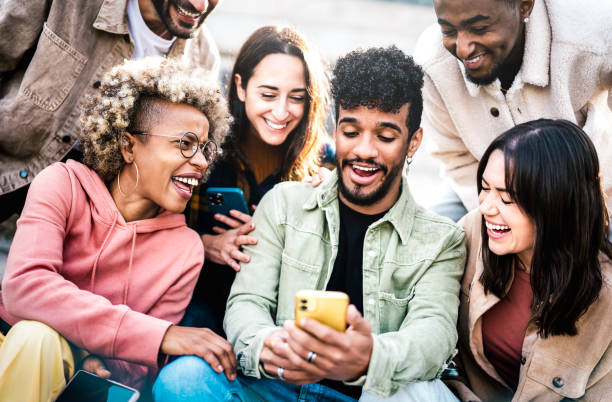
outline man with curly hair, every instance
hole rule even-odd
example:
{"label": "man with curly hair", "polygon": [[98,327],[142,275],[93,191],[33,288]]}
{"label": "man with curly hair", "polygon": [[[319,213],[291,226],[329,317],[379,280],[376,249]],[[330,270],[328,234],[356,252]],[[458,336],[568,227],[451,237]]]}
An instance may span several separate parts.
{"label": "man with curly hair", "polygon": [[[226,400],[238,394],[244,400],[306,400],[337,401],[393,399],[402,400],[455,400],[451,392],[437,379],[452,356],[457,338],[456,325],[459,285],[465,258],[464,234],[456,225],[427,211],[414,202],[402,171],[419,146],[423,134],[420,127],[422,72],[412,59],[395,47],[353,51],[337,61],[332,82],[332,92],[336,107],[336,168],[329,179],[316,188],[306,183],[288,182],[280,184],[264,196],[253,217],[258,244],[244,247],[251,259],[237,274],[229,298],[224,328],[235,349],[240,370],[237,381],[230,382],[213,371],[203,360],[193,357],[181,357],[162,371],[154,387],[154,394],[159,401],[185,400],[179,395],[190,395],[190,401],[206,401],[213,397]],[[300,288],[346,292],[352,303],[346,312],[347,330],[340,332],[312,319],[301,319],[298,327],[294,321],[294,296]]]}
{"label": "man with curly hair", "polygon": [[127,62],[114,68],[103,77],[99,89],[87,101],[82,116],[84,164],[71,160],[56,163],[44,169],[32,183],[10,250],[0,296],[0,402],[53,401],[75,371],[80,368],[147,390],[159,367],[171,355],[197,355],[207,360],[217,370],[233,380],[236,364],[231,344],[208,329],[178,326],[193,292],[204,258],[203,246],[197,233],[187,227],[182,213],[196,186],[203,181],[216,153],[216,143],[222,142],[232,120],[215,79],[202,69],[195,69],[170,58],[146,58]]}
{"label": "man with curly hair", "polygon": [[75,144],[79,138],[79,118],[80,109],[88,95],[96,90],[104,73],[127,59],[166,55],[199,66],[216,74],[219,66],[219,53],[210,33],[202,23],[221,0],[120,0],[116,1],[90,0],[43,1],[37,0],[3,0],[0,9],[0,125],[0,222],[22,209],[29,184],[40,171],[52,163],[64,159],[71,150],[76,154]]}

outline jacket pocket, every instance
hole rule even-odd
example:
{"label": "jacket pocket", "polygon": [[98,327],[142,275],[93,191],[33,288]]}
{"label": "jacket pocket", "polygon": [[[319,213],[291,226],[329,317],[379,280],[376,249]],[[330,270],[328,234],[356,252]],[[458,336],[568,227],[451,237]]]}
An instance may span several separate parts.
{"label": "jacket pocket", "polygon": [[410,300],[414,297],[414,288],[412,288],[407,297],[401,298],[397,298],[394,294],[385,292],[378,292],[380,321],[379,322],[381,326],[380,333],[383,333],[397,331],[407,314]]}
{"label": "jacket pocket", "polygon": [[318,281],[320,271],[320,267],[310,265],[290,256],[284,251],[281,257],[281,269],[279,281],[278,298],[276,320],[276,325],[281,325],[286,320],[290,320],[294,319],[294,306],[295,294],[298,290],[305,289],[315,289]]}
{"label": "jacket pocket", "polygon": [[[541,352],[535,351],[528,369],[526,375],[530,379],[546,387],[551,391],[563,397],[575,399],[579,398],[585,394],[586,385],[589,379],[590,371],[569,362],[567,362]],[[535,397],[535,395],[530,395],[529,386],[527,383],[522,390],[530,397]]]}
{"label": "jacket pocket", "polygon": [[56,111],[66,98],[87,62],[87,58],[54,33],[45,22],[35,53],[23,79],[20,90],[23,95],[38,107],[50,112]]}

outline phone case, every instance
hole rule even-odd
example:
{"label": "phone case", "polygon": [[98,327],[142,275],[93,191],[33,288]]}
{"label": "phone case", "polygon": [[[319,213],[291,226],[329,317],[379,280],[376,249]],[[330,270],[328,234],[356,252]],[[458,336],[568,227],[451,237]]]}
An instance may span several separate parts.
{"label": "phone case", "polygon": [[218,214],[229,215],[230,210],[234,209],[244,213],[249,214],[248,208],[242,189],[235,187],[209,187],[206,192],[206,199],[210,210],[212,214],[220,213]]}
{"label": "phone case", "polygon": [[346,293],[334,291],[301,290],[295,293],[295,321],[298,328],[300,319],[305,317],[314,319],[340,332],[344,332],[346,328],[346,313],[350,299]]}

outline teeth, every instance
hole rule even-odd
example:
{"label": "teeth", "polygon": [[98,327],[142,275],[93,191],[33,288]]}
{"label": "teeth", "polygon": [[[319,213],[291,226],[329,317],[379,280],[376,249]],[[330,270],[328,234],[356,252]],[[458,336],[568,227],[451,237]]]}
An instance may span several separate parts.
{"label": "teeth", "polygon": [[202,14],[198,13],[194,13],[186,10],[178,5],[176,5],[176,7],[179,12],[179,13],[191,18],[197,18]]}
{"label": "teeth", "polygon": [[266,119],[265,120],[266,122],[271,128],[279,130],[285,128],[287,125],[287,123],[283,124],[276,124]]}
{"label": "teeth", "polygon": [[478,56],[472,59],[470,59],[464,60],[468,63],[475,63],[479,61],[482,57],[482,55]]}
{"label": "teeth", "polygon": [[505,225],[498,225],[490,224],[489,222],[485,222],[487,228],[491,229],[492,230],[508,230],[510,229],[509,226]]}
{"label": "teeth", "polygon": [[198,180],[194,178],[190,178],[174,176],[172,179],[183,183],[192,186],[196,186],[200,183],[199,182]]}
{"label": "teeth", "polygon": [[352,165],[353,169],[360,170],[364,171],[371,172],[378,170],[377,168],[369,167],[365,167],[356,165]]}

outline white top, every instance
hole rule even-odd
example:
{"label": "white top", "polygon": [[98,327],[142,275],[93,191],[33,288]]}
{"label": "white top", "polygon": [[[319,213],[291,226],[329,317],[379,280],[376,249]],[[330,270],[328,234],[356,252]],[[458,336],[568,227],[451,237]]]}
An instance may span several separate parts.
{"label": "white top", "polygon": [[152,32],[143,19],[138,4],[138,0],[128,0],[126,12],[127,12],[127,22],[129,31],[134,42],[134,51],[132,59],[138,59],[149,56],[159,56],[166,55],[176,39],[176,36],[169,40],[163,38]]}

